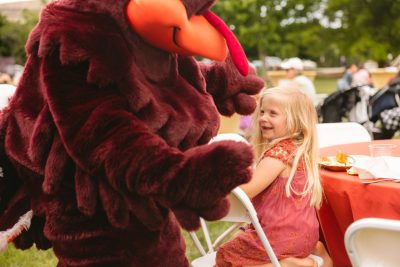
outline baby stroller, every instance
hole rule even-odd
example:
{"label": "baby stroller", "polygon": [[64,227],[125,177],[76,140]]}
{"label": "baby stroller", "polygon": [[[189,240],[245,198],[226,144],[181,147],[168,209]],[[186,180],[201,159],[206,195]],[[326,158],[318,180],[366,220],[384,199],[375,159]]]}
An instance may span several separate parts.
{"label": "baby stroller", "polygon": [[356,86],[345,90],[338,90],[332,93],[327,97],[317,109],[318,111],[319,121],[323,123],[337,122],[341,122],[344,120],[349,120],[349,116],[351,111],[356,107],[357,103],[361,101],[361,90],[362,86]]}
{"label": "baby stroller", "polygon": [[400,79],[396,79],[395,81],[377,91],[374,95],[370,98],[368,108],[370,120],[375,126],[372,131],[374,139],[389,139],[393,137],[396,132],[400,129]]}

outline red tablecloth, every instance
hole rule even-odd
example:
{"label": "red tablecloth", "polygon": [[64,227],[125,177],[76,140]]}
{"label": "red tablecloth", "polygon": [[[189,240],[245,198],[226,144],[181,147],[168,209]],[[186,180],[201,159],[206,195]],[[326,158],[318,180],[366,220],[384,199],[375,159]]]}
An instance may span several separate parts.
{"label": "red tablecloth", "polygon": [[[400,183],[386,182],[375,184],[362,184],[357,176],[353,176],[349,175],[345,172],[337,172],[321,169],[320,173],[323,183],[325,198],[319,213],[320,224],[328,250],[333,260],[335,267],[346,267],[351,265],[346,253],[344,245],[344,234],[348,226],[354,221],[362,218],[373,217],[393,219],[400,219]],[[320,156],[328,156],[335,155],[339,149],[345,154],[360,155],[368,155],[368,145],[370,142],[334,146],[320,149]],[[395,152],[395,156],[400,156],[400,140],[378,140],[371,143],[392,143],[397,144]]]}

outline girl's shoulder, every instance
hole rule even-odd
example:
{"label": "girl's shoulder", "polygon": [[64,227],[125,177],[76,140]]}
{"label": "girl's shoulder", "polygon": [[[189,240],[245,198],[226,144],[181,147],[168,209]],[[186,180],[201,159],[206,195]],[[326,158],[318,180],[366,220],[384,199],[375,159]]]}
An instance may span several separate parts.
{"label": "girl's shoulder", "polygon": [[279,142],[272,147],[264,153],[263,158],[268,157],[274,158],[280,160],[286,164],[288,165],[292,165],[292,164],[297,147],[293,140],[291,139],[284,139]]}

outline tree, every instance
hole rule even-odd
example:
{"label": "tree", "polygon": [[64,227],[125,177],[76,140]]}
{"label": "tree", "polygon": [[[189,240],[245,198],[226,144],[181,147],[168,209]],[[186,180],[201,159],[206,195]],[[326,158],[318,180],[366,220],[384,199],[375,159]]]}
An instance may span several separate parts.
{"label": "tree", "polygon": [[[251,59],[264,59],[268,54],[285,58],[295,56],[319,61],[320,65],[326,65],[330,66],[339,64],[339,57],[343,55],[351,61],[363,62],[367,59],[377,60],[382,65],[387,62],[388,54],[399,55],[400,49],[400,0],[258,0],[219,0],[213,9],[232,29],[243,45],[247,55]],[[0,56],[14,56],[18,64],[24,64],[26,59],[24,48],[29,33],[38,20],[37,12],[30,11],[23,11],[23,22],[10,22],[0,15]]]}
{"label": "tree", "polygon": [[274,55],[282,57],[287,57],[302,54],[305,40],[308,39],[306,35],[302,38],[298,38],[299,34],[293,34],[293,31],[297,31],[299,26],[309,29],[309,25],[315,25],[315,19],[310,15],[319,8],[319,1],[313,0],[272,0],[268,1],[262,0],[244,0],[240,1],[234,0],[220,0],[213,9],[217,14],[223,18],[239,38],[250,58],[257,58],[263,59],[267,55]]}
{"label": "tree", "polygon": [[325,13],[331,21],[337,20],[340,24],[340,27],[336,29],[334,34],[336,43],[341,53],[351,59],[358,61],[364,61],[367,59],[372,59],[377,61],[382,65],[386,63],[388,59],[388,54],[392,54],[396,55],[400,53],[400,0],[328,0]]}
{"label": "tree", "polygon": [[37,12],[27,10],[23,10],[23,20],[19,22],[14,22],[8,21],[5,17],[0,15],[0,56],[10,56],[14,57],[17,63],[23,65],[26,60],[26,54],[24,48],[28,37],[30,32],[38,20],[38,16]]}
{"label": "tree", "polygon": [[338,65],[339,57],[343,55],[350,60],[362,62],[368,59],[376,60],[382,64],[387,62],[388,53],[395,55],[400,54],[400,0],[268,0],[220,0],[212,9],[226,21],[244,46],[245,51],[251,59],[258,58],[262,59],[267,55],[274,55],[284,58],[294,56],[320,61],[321,65]]}

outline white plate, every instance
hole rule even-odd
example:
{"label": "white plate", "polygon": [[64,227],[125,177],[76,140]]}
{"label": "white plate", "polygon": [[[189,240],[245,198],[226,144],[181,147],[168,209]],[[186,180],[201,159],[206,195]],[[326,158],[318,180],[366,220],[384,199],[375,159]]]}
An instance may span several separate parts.
{"label": "white plate", "polygon": [[352,156],[348,156],[348,160],[346,164],[337,162],[336,160],[336,156],[326,156],[328,157],[323,157],[327,159],[328,160],[320,161],[319,164],[322,168],[334,171],[345,171],[350,168],[351,168],[355,160]]}

